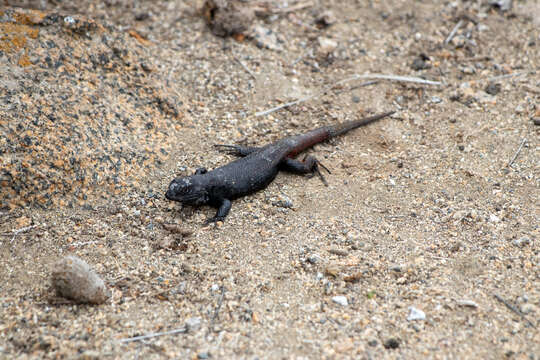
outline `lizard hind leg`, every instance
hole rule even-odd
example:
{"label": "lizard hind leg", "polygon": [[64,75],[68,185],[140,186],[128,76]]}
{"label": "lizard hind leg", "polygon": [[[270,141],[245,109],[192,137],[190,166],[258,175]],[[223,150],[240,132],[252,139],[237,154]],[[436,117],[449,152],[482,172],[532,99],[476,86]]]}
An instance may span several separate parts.
{"label": "lizard hind leg", "polygon": [[293,173],[300,174],[311,174],[308,176],[313,177],[316,173],[326,187],[328,184],[320,169],[321,168],[325,170],[330,174],[330,170],[314,157],[307,154],[302,161],[290,158],[284,159],[281,164],[282,169]]}
{"label": "lizard hind leg", "polygon": [[214,147],[218,149],[220,151],[228,153],[232,155],[241,156],[239,157],[244,157],[260,149],[257,147],[252,147],[237,145],[215,144]]}

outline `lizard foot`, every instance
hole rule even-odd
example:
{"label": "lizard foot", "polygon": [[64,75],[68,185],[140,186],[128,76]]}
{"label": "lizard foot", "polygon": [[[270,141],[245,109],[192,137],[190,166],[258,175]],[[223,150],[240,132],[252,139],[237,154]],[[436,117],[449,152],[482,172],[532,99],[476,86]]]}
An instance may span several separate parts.
{"label": "lizard foot", "polygon": [[[314,174],[315,172],[319,177],[325,186],[329,187],[328,183],[322,173],[318,167],[317,166],[314,170]],[[324,170],[325,168],[328,172],[328,170],[323,166]]]}
{"label": "lizard foot", "polygon": [[330,170],[326,167],[323,163],[316,159],[314,159],[314,162],[312,166],[312,173],[310,177],[310,178],[316,175],[318,175],[322,182],[325,186],[329,186],[328,183],[322,173],[320,169],[321,168],[325,170],[329,174],[331,174]]}

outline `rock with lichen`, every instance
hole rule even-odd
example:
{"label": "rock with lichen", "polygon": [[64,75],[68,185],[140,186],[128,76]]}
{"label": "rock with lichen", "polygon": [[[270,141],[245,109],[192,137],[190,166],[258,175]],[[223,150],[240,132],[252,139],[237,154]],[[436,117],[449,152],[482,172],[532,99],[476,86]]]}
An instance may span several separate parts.
{"label": "rock with lichen", "polygon": [[140,189],[143,179],[162,165],[181,134],[182,101],[152,64],[152,43],[133,30],[126,31],[82,16],[13,8],[0,9],[0,208],[13,209],[23,207],[79,206],[107,200],[113,195]]}

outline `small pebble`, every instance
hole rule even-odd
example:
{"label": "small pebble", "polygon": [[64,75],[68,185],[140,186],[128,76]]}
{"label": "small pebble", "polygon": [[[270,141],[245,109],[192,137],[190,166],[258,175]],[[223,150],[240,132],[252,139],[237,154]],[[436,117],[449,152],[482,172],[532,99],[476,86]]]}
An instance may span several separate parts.
{"label": "small pebble", "polygon": [[421,310],[411,306],[409,308],[408,306],[409,312],[409,314],[407,318],[408,321],[423,320],[427,319],[425,313]]}
{"label": "small pebble", "polygon": [[412,69],[417,71],[431,68],[431,65],[428,63],[423,59],[419,57],[417,58],[415,58],[412,63],[411,66]]}
{"label": "small pebble", "polygon": [[311,255],[307,258],[308,263],[315,264],[321,261],[322,259],[319,255],[315,254]]}
{"label": "small pebble", "polygon": [[211,356],[209,352],[201,352],[197,354],[197,359],[209,359]]}
{"label": "small pebble", "polygon": [[511,9],[513,4],[513,0],[490,0],[488,4],[494,7],[498,7],[501,11],[507,11]]}
{"label": "small pebble", "polygon": [[284,195],[280,195],[278,200],[272,201],[272,205],[277,207],[288,208],[293,208],[293,203],[291,199]]}
{"label": "small pebble", "polygon": [[193,332],[198,330],[201,326],[202,319],[199,317],[191,317],[193,318],[188,318],[185,323],[185,325],[187,329],[188,332]]}
{"label": "small pebble", "polygon": [[532,120],[534,125],[539,126],[540,126],[540,117],[533,117]]}
{"label": "small pebble", "polygon": [[399,347],[400,345],[400,340],[396,338],[390,338],[386,340],[385,340],[383,344],[386,349],[395,349]]}
{"label": "small pebble", "polygon": [[170,232],[170,233],[179,234],[186,237],[192,235],[194,231],[185,228],[182,226],[177,224],[169,223],[163,223],[162,225],[164,229]]}
{"label": "small pebble", "polygon": [[85,351],[77,357],[75,358],[78,360],[98,360],[102,358],[102,356],[99,352],[90,350],[86,350],[88,351]]}
{"label": "small pebble", "polygon": [[319,51],[323,54],[327,54],[331,53],[337,48],[338,44],[336,41],[328,38],[323,37],[319,37],[318,39],[319,45]]}
{"label": "small pebble", "polygon": [[335,264],[329,264],[325,269],[325,275],[330,276],[336,277],[339,273],[340,272],[340,268]]}
{"label": "small pebble", "polygon": [[246,32],[250,29],[255,18],[255,14],[252,8],[243,2],[220,0],[206,0],[204,4],[201,12],[211,30],[214,35],[224,37],[237,34],[242,34]]}
{"label": "small pebble", "polygon": [[330,10],[326,10],[317,16],[315,23],[319,28],[325,28],[335,23],[337,19],[333,12]]}
{"label": "small pebble", "polygon": [[103,281],[86,262],[75,256],[67,256],[54,264],[52,271],[52,284],[58,295],[72,300],[79,303],[103,304],[109,297],[109,293]]}
{"label": "small pebble", "polygon": [[485,89],[485,92],[491,95],[496,95],[500,92],[501,88],[501,85],[497,83],[492,83],[492,82],[488,84]]}
{"label": "small pebble", "polygon": [[534,313],[536,311],[536,307],[534,304],[528,303],[526,303],[522,305],[521,304],[520,311],[524,314]]}
{"label": "small pebble", "polygon": [[340,256],[348,256],[349,252],[346,250],[341,249],[337,248],[332,248],[328,250],[329,253]]}
{"label": "small pebble", "polygon": [[521,237],[521,238],[513,240],[512,244],[518,247],[523,247],[529,244],[530,244],[530,239],[527,237]]}
{"label": "small pebble", "polygon": [[340,305],[345,306],[349,305],[348,304],[348,301],[346,297],[344,296],[334,296],[332,299],[333,302]]}
{"label": "small pebble", "polygon": [[271,49],[269,50],[279,51],[284,50],[278,39],[276,33],[271,30],[259,25],[254,26],[254,27],[251,35],[255,41],[257,47],[262,48]]}

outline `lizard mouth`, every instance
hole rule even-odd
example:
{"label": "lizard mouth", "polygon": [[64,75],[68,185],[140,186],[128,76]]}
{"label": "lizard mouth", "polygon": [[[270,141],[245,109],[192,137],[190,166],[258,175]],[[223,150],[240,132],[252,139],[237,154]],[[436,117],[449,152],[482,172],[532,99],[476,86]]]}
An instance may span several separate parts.
{"label": "lizard mouth", "polygon": [[197,193],[191,194],[183,194],[179,195],[174,192],[170,190],[168,190],[165,195],[166,199],[180,202],[184,204],[202,204],[206,202],[206,196]]}
{"label": "lizard mouth", "polygon": [[165,193],[165,197],[166,199],[175,201],[176,199],[172,192],[169,190]]}

